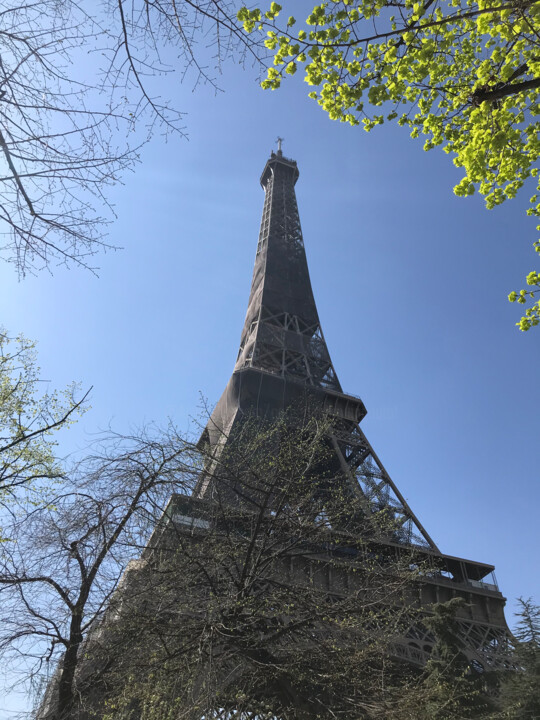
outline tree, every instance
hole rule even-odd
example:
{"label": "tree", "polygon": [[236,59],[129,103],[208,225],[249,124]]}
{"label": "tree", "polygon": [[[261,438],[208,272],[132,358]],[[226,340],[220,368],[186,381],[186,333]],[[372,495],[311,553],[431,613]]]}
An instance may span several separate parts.
{"label": "tree", "polygon": [[515,720],[533,720],[540,717],[540,607],[534,605],[531,599],[519,598],[520,610],[516,615],[519,619],[515,633],[517,642],[515,650],[514,659],[516,670],[505,674],[502,680],[501,689],[501,695],[503,710],[500,717]]}
{"label": "tree", "polygon": [[[273,1],[267,11],[243,7],[238,14],[248,34],[267,30],[266,47],[273,52],[273,62],[262,85],[275,90],[287,74],[293,75],[299,66],[305,68],[305,81],[314,88],[309,94],[334,120],[363,125],[367,132],[389,120],[408,128],[412,137],[424,136],[426,151],[438,146],[453,157],[454,164],[464,170],[464,177],[453,190],[460,197],[480,191],[489,209],[515,196],[530,177],[538,178],[540,70],[539,54],[540,6],[532,0],[334,0],[316,5],[298,30],[294,16],[280,24],[281,5]],[[532,271],[527,277],[528,289],[509,294],[510,302],[531,303],[518,325],[522,331],[540,323],[540,275]],[[532,197],[528,214],[540,217],[539,194]],[[540,253],[540,241],[535,243],[535,250]]]}
{"label": "tree", "polygon": [[61,392],[39,392],[39,368],[36,364],[35,345],[22,336],[12,339],[0,328],[0,503],[12,501],[20,487],[37,486],[42,480],[53,481],[62,477],[62,469],[56,459],[54,449],[56,444],[52,437],[58,430],[71,424],[78,413],[84,411],[84,404],[90,391],[86,392],[79,400],[76,396],[78,388],[74,383]]}
{"label": "tree", "polygon": [[136,162],[139,150],[157,128],[164,133],[184,134],[182,112],[159,98],[159,87],[151,79],[171,72],[173,62],[182,74],[193,70],[193,83],[214,81],[207,57],[198,57],[196,36],[201,33],[216,52],[210,62],[217,66],[236,48],[241,52],[253,52],[252,44],[245,41],[228,2],[218,3],[208,0],[178,3],[173,0],[159,2],[115,0],[88,8],[73,0],[37,2],[10,0],[3,5],[0,38],[0,155],[5,162],[0,184],[0,218],[4,238],[2,258],[15,263],[20,275],[49,266],[53,262],[90,266],[91,256],[106,245],[103,226],[113,211],[107,202],[107,190]]}
{"label": "tree", "polygon": [[[147,432],[131,438],[109,437],[100,450],[67,471],[46,503],[21,503],[12,517],[9,542],[0,548],[0,597],[5,621],[0,636],[0,651],[11,670],[47,689],[35,716],[42,720],[85,720],[89,718],[155,720],[189,718],[336,719],[419,720],[419,708],[448,709],[448,699],[471,697],[471,685],[462,679],[463,662],[442,651],[430,673],[403,659],[426,620],[426,610],[416,603],[423,574],[438,571],[420,549],[385,542],[395,528],[384,509],[367,519],[347,494],[335,467],[325,419],[317,418],[293,427],[282,417],[274,422],[246,421],[216,453],[182,439],[171,426],[166,433]],[[211,498],[197,496],[202,480],[210,482]],[[440,683],[429,681],[437,674],[445,679],[445,695],[441,695]],[[453,618],[455,604],[435,617]],[[435,621],[433,636],[449,642]],[[457,717],[442,712],[429,717]]]}
{"label": "tree", "polygon": [[[4,660],[32,681],[55,674],[37,717],[58,720],[92,715],[122,717],[141,711],[144,717],[218,716],[222,707],[233,705],[240,711],[266,713],[269,703],[285,717],[294,710],[298,717],[329,717],[329,705],[372,718],[389,703],[402,670],[388,658],[388,648],[406,632],[411,619],[402,598],[415,575],[408,552],[393,558],[342,532],[340,538],[329,533],[329,515],[323,510],[321,491],[335,523],[341,521],[323,471],[329,450],[321,428],[313,424],[287,435],[282,423],[263,428],[248,424],[218,460],[206,454],[206,469],[223,489],[211,502],[190,497],[200,472],[199,454],[171,428],[166,434],[143,434],[134,438],[120,438],[64,474],[55,494],[40,505],[21,504],[10,525],[10,542],[1,547],[0,592],[4,619],[0,647]],[[354,583],[344,595],[330,598],[324,586],[329,571],[341,576],[332,584]],[[359,558],[348,581],[344,569],[352,555]],[[228,492],[242,490],[233,506]],[[283,571],[293,563],[295,580]],[[174,493],[161,520],[162,510],[170,493]]]}
{"label": "tree", "polygon": [[407,646],[407,634],[420,615],[411,602],[420,567],[413,548],[396,553],[376,541],[390,526],[384,512],[370,531],[353,512],[337,477],[330,472],[332,451],[326,440],[325,422],[313,420],[294,430],[283,419],[269,425],[248,421],[225,445],[218,457],[206,456],[205,472],[214,490],[212,500],[174,496],[139,561],[125,577],[98,632],[85,645],[86,670],[78,677],[79,718],[97,716],[109,719],[243,718],[417,718],[418,704],[433,694],[417,669],[397,660],[397,647]]}
{"label": "tree", "polygon": [[436,639],[432,656],[425,667],[424,684],[429,691],[427,701],[419,714],[419,720],[424,717],[428,720],[450,720],[454,718],[492,718],[496,706],[491,695],[485,692],[488,679],[496,686],[496,681],[491,678],[489,673],[479,673],[471,665],[464,651],[464,644],[460,636],[456,613],[467,604],[462,598],[455,598],[444,604],[438,604],[433,609],[433,614],[425,620],[426,625],[431,629]]}
{"label": "tree", "polygon": [[192,489],[193,469],[191,447],[170,428],[166,433],[145,432],[133,437],[109,437],[98,451],[62,473],[62,477],[42,502],[20,500],[12,512],[9,527],[9,541],[0,546],[0,592],[3,620],[0,636],[0,651],[14,681],[30,682],[39,687],[49,676],[49,668],[56,668],[55,681],[45,703],[45,716],[58,719],[69,716],[77,700],[76,675],[81,663],[83,641],[96,626],[108,605],[129,560],[138,557],[171,492],[186,493]]}

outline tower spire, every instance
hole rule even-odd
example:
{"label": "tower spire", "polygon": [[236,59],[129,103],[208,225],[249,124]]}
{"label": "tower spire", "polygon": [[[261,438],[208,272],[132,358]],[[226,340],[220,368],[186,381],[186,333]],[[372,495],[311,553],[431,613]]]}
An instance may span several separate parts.
{"label": "tower spire", "polygon": [[322,332],[310,280],[294,187],[299,175],[296,161],[272,154],[261,175],[261,186],[266,191],[249,300],[235,371],[250,367],[277,375],[291,382],[341,391]]}

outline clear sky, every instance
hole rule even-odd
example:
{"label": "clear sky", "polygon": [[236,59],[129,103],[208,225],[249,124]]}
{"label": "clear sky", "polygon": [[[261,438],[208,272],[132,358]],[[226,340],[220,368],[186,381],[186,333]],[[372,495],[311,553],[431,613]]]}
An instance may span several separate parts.
{"label": "clear sky", "polygon": [[156,138],[143,152],[141,164],[112,192],[118,218],[110,229],[110,241],[124,249],[98,257],[99,278],[81,270],[63,268],[18,282],[13,267],[0,265],[0,302],[4,327],[38,341],[42,375],[54,388],[75,380],[92,389],[92,409],[65,437],[64,450],[83,446],[95,432],[110,425],[120,433],[149,422],[164,424],[169,416],[183,429],[199,412],[201,395],[216,403],[233,369],[246,309],[263,200],[259,177],[277,135],[284,137],[284,154],[297,160],[301,175],[296,187],[313,288],[327,343],[344,390],[362,396],[369,413],[361,425],[399,489],[443,552],[494,564],[501,591],[509,598],[507,617],[510,624],[516,596],[540,598],[539,563],[539,368],[540,328],[525,334],[517,330],[518,307],[506,301],[508,291],[522,287],[524,277],[535,265],[535,223],[524,215],[528,196],[488,212],[479,197],[457,199],[451,188],[461,177],[447,156],[436,150],[427,153],[399,127],[384,126],[370,133],[331,122],[315,104],[298,76],[276,93],[260,91],[252,73],[230,65],[221,79],[223,94],[177,81],[168,88],[178,106],[185,109],[189,140]]}

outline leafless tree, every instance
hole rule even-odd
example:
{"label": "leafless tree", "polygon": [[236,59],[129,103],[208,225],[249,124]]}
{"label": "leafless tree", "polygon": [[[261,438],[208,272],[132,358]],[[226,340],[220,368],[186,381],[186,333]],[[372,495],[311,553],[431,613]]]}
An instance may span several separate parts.
{"label": "leafless tree", "polygon": [[158,129],[166,133],[183,134],[182,110],[161,99],[157,76],[177,71],[183,79],[188,72],[193,83],[214,81],[216,67],[232,53],[256,52],[238,28],[233,0],[184,1],[112,0],[87,4],[71,0],[45,0],[41,2],[8,0],[0,12],[0,153],[4,161],[0,179],[0,213],[2,258],[15,263],[20,275],[46,267],[55,262],[91,266],[91,256],[106,245],[104,223],[112,217],[106,191],[136,162],[140,146]]}
{"label": "leafless tree", "polygon": [[21,680],[37,684],[47,679],[50,668],[56,668],[55,701],[55,717],[63,717],[74,702],[76,694],[75,677],[81,658],[81,645],[103,614],[129,560],[139,555],[171,492],[183,493],[191,491],[194,469],[192,448],[171,429],[165,433],[144,432],[135,437],[110,439],[99,453],[87,458],[69,470],[41,504],[25,502],[10,506],[11,523],[5,526],[6,541],[0,546],[0,597],[1,609],[0,651],[14,681]]}

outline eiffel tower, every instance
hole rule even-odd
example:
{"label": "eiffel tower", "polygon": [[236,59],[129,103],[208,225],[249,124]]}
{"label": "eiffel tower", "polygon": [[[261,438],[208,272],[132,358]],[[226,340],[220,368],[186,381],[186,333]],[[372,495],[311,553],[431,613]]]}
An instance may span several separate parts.
{"label": "eiffel tower", "polygon": [[[295,161],[284,156],[278,137],[278,149],[269,156],[260,179],[265,197],[249,300],[234,371],[202,434],[199,444],[216,463],[227,440],[247,417],[274,417],[291,407],[314,405],[331,418],[329,437],[347,496],[363,517],[368,519],[384,510],[392,517],[392,532],[385,542],[390,546],[416,548],[424,557],[434,559],[439,569],[423,583],[421,602],[426,606],[458,597],[465,598],[466,608],[458,617],[461,636],[470,662],[480,670],[507,667],[509,633],[503,612],[505,601],[497,586],[492,565],[443,554],[414,513],[384,467],[360,426],[367,412],[361,398],[343,391],[329,354],[322,330],[311,285],[295,192],[299,171]],[[406,661],[425,664],[431,648],[429,634],[417,628],[397,651]],[[210,502],[219,492],[211,462],[200,476],[192,503],[198,498]],[[182,511],[189,524],[190,513],[184,502]]]}
{"label": "eiffel tower", "polygon": [[[187,600],[182,598],[182,581],[174,580],[167,597],[156,592],[160,576],[181,556],[199,546],[211,527],[218,527],[213,508],[239,506],[247,490],[239,482],[224,483],[220,468],[239,431],[253,419],[265,422],[286,416],[292,409],[304,417],[320,413],[329,421],[324,430],[332,482],[340,484],[340,499],[347,509],[347,533],[341,533],[342,512],[334,519],[331,506],[326,508],[332,541],[320,543],[312,559],[289,557],[271,568],[271,574],[282,573],[296,589],[314,576],[324,602],[332,603],[334,597],[359,597],[353,573],[363,557],[412,557],[428,569],[416,580],[410,605],[428,614],[432,605],[460,598],[465,601],[457,611],[456,622],[464,656],[478,672],[508,668],[510,634],[504,616],[505,599],[494,582],[494,566],[443,554],[407,503],[360,428],[367,411],[361,399],[342,390],[323,335],[310,281],[295,192],[299,172],[296,162],[283,156],[280,141],[276,152],[272,152],[260,177],[265,197],[250,294],[238,355],[232,376],[201,434],[199,445],[206,459],[191,496],[173,495],[140,560],[130,563],[103,623],[86,644],[86,661],[78,685],[98,688],[90,691],[88,702],[99,709],[108,683],[92,684],[108,661],[118,618],[136,616],[143,604],[154,615],[154,604],[177,628],[180,615],[188,626],[193,617],[205,617],[214,592],[195,590]],[[288,718],[313,718],[312,706],[299,708],[297,699],[281,681],[268,685],[264,678],[255,690],[255,702],[270,698],[268,710],[239,709],[234,704],[236,682],[243,677],[236,654],[233,666],[223,661],[219,671],[233,689],[228,700],[206,705],[196,704],[192,713],[180,717],[273,720],[280,716],[271,704],[289,708],[282,716]],[[392,659],[421,669],[429,658],[435,641],[427,626],[415,619],[391,647]],[[140,648],[116,655],[121,683],[130,675],[131,656],[141,652]],[[338,539],[347,535],[360,537],[364,550],[350,559],[351,544]],[[201,698],[211,662],[204,660],[199,686],[193,692]],[[381,534],[369,532],[382,515],[391,521]],[[276,666],[259,654],[254,664],[271,668]],[[100,711],[79,712],[77,720],[100,716]],[[185,691],[180,681],[174,680],[173,699]],[[48,719],[46,699],[39,717]],[[340,555],[337,566],[328,561],[328,557]],[[213,545],[219,553],[219,527]],[[242,535],[242,513],[235,531]],[[53,697],[56,688],[52,682],[49,695]],[[312,635],[303,638],[309,647]],[[241,636],[237,645],[243,653]]]}

